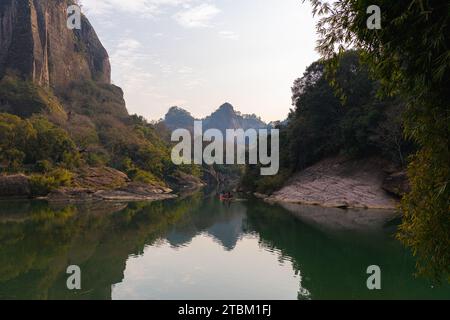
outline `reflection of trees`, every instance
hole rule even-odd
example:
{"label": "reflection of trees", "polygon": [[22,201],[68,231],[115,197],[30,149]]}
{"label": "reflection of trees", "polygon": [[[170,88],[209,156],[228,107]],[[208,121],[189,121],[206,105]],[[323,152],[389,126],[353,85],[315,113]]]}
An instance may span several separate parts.
{"label": "reflection of trees", "polygon": [[[438,288],[433,291],[429,289],[429,285],[419,280],[412,282],[412,274],[414,270],[414,262],[411,256],[404,251],[394,239],[389,239],[389,235],[375,234],[370,233],[366,235],[349,232],[345,234],[325,233],[294,218],[279,206],[272,206],[259,202],[250,202],[248,211],[246,229],[259,233],[262,245],[272,250],[280,252],[281,258],[292,261],[294,269],[301,275],[302,280],[299,298],[304,298],[304,288],[311,294],[311,298],[320,299],[331,299],[356,298],[360,299],[387,298],[426,298],[427,294],[431,298],[448,296],[449,288]],[[383,278],[383,292],[375,292],[367,290],[366,285],[367,276],[365,268],[376,263],[382,268]]]}
{"label": "reflection of trees", "polygon": [[[19,213],[20,218],[15,219],[12,209],[0,218],[0,299],[10,298],[43,299],[62,298],[111,299],[111,285],[122,280],[126,262],[129,255],[137,255],[142,253],[145,247],[164,235],[168,228],[182,218],[185,213],[196,208],[202,198],[198,194],[188,200],[146,203],[133,203],[121,209],[111,204],[107,205],[102,209],[97,205],[77,207],[71,206],[55,209],[39,202],[25,208],[27,213]],[[65,270],[69,264],[77,264],[82,268],[83,290],[76,294],[67,290],[65,285],[66,277]]]}
{"label": "reflection of trees", "polygon": [[[111,285],[119,283],[123,280],[126,263],[130,255],[141,255],[146,246],[166,238],[174,246],[181,246],[190,242],[199,233],[207,233],[228,250],[232,250],[243,233],[259,233],[261,245],[280,254],[280,260],[292,261],[294,270],[302,276],[299,299],[310,293],[312,298],[377,298],[377,293],[369,292],[365,286],[367,277],[365,270],[369,265],[378,264],[383,268],[383,298],[426,298],[427,285],[421,281],[412,282],[410,275],[414,269],[412,260],[393,239],[389,241],[381,235],[324,232],[293,217],[280,207],[272,206],[256,201],[225,205],[213,198],[203,198],[202,193],[183,200],[122,205],[108,203],[74,206],[50,207],[45,203],[2,204],[0,218],[0,298],[59,299],[111,299]],[[82,292],[72,292],[66,289],[66,267],[71,264],[80,265],[82,272]],[[448,288],[434,290],[433,297],[448,295]]]}

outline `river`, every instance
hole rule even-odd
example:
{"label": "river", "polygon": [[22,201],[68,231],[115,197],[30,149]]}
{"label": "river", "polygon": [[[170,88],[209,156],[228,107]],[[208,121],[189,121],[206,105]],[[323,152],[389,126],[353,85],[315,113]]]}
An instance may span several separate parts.
{"label": "river", "polygon": [[[349,223],[340,224],[332,221],[344,221],[348,211],[308,207],[291,210],[256,200],[239,200],[229,204],[222,203],[213,197],[199,193],[184,199],[149,203],[98,203],[79,205],[50,205],[45,202],[11,201],[0,201],[0,299],[385,299],[450,298],[450,286],[434,287],[427,281],[413,277],[414,259],[394,238],[397,222],[387,219],[366,228],[352,215]],[[382,289],[373,291],[367,289],[367,266],[380,265]],[[81,290],[67,290],[68,265],[78,265],[81,271]],[[360,211],[355,216],[380,216],[378,212]],[[308,219],[316,214],[321,219]]]}

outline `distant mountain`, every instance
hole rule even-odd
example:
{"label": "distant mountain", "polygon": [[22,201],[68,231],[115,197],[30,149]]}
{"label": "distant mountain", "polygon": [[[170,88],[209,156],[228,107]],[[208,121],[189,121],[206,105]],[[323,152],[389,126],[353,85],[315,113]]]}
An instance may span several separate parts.
{"label": "distant mountain", "polygon": [[163,121],[167,128],[172,131],[181,128],[191,130],[192,132],[195,119],[189,112],[181,108],[177,107],[171,107],[167,113]]}
{"label": "distant mountain", "polygon": [[269,127],[274,128],[282,127],[286,127],[289,123],[289,118],[286,119],[282,121],[272,121],[268,123]]}
{"label": "distant mountain", "polygon": [[196,119],[187,111],[178,107],[172,107],[165,116],[164,123],[169,130],[173,130],[182,128],[193,131],[194,120],[203,120],[203,130],[214,129],[218,129],[225,134],[227,129],[262,129],[267,128],[270,126],[264,122],[255,114],[250,115],[242,114],[234,109],[234,107],[229,103],[225,103],[209,116],[203,119]]}

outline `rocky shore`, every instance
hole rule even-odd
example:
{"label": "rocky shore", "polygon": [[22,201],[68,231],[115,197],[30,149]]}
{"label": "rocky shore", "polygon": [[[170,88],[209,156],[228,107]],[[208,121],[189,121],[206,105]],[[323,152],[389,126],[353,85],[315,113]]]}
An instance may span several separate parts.
{"label": "rocky shore", "polygon": [[357,160],[349,160],[343,157],[336,157],[324,160],[300,172],[291,178],[282,189],[269,196],[258,194],[256,196],[268,202],[277,203],[311,205],[333,208],[358,208],[396,210],[399,199],[409,188],[405,173],[399,173],[387,162],[376,158]]}
{"label": "rocky shore", "polygon": [[122,188],[109,190],[99,190],[83,188],[61,188],[50,193],[46,198],[50,202],[71,202],[107,201],[128,202],[137,201],[151,201],[171,199],[178,197],[171,193],[173,191],[167,188],[159,187],[138,183],[131,183]]}
{"label": "rocky shore", "polygon": [[[101,167],[97,168],[82,168],[76,172],[70,187],[65,187],[54,190],[42,198],[52,202],[77,202],[110,201],[124,202],[133,201],[148,201],[163,200],[177,197],[170,188],[155,184],[148,184],[131,181],[126,174],[117,170],[106,167]],[[0,175],[0,198],[33,198],[30,177],[21,174],[15,175]]]}
{"label": "rocky shore", "polygon": [[31,196],[31,189],[30,182],[28,177],[22,174],[17,174],[15,175],[0,175],[0,197],[6,198],[8,197],[25,198]]}

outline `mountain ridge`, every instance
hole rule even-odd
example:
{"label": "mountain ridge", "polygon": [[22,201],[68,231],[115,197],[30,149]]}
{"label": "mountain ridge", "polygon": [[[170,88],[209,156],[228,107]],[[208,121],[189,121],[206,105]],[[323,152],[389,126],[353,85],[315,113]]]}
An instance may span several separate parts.
{"label": "mountain ridge", "polygon": [[226,102],[209,115],[200,119],[194,117],[190,112],[183,108],[176,106],[170,108],[162,122],[171,131],[178,129],[187,129],[191,131],[193,130],[194,121],[203,120],[203,130],[213,129],[217,129],[224,133],[225,133],[227,129],[265,129],[270,127],[270,125],[264,122],[261,118],[254,114],[242,114],[238,111],[236,111],[233,105],[227,102]]}

